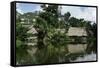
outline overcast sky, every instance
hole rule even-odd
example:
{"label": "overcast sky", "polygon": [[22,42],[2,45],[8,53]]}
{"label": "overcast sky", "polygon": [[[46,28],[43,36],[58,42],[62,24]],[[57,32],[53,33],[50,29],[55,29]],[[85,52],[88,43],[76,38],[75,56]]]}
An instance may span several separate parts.
{"label": "overcast sky", "polygon": [[[96,8],[94,7],[87,7],[73,6],[62,6],[61,13],[62,14],[67,13],[65,12],[70,12],[72,17],[80,18],[84,18],[86,20],[93,21],[91,22],[96,22]],[[31,4],[27,3],[29,4],[25,3],[17,3],[16,7],[17,5],[17,9],[16,9],[19,13],[23,14],[24,13],[38,11],[42,11],[41,7],[39,6],[42,4]]]}
{"label": "overcast sky", "polygon": [[85,18],[83,19],[91,21],[96,22],[96,8],[92,7],[85,7],[71,6],[62,6],[62,12],[61,10],[62,14],[63,14],[67,12],[70,12],[72,14],[70,15],[78,18]]}

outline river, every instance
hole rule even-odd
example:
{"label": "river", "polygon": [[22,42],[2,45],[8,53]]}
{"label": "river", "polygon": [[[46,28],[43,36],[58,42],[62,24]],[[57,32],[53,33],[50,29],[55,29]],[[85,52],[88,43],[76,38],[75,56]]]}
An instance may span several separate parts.
{"label": "river", "polygon": [[96,61],[96,54],[92,52],[90,53],[92,54],[87,54],[82,57],[77,57],[77,59],[75,60],[70,60],[70,62],[75,62],[88,61]]}

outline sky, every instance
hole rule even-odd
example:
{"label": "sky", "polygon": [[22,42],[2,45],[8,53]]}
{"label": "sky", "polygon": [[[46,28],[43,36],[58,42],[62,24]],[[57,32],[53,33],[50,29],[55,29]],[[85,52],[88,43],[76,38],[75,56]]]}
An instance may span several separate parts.
{"label": "sky", "polygon": [[19,13],[23,14],[24,13],[37,11],[41,11],[42,9],[41,10],[40,4],[31,4],[21,3],[17,3],[16,5],[16,9]]}
{"label": "sky", "polygon": [[[96,22],[96,8],[94,7],[87,7],[73,6],[62,6],[61,13],[62,15],[67,12],[70,12],[71,13],[71,17],[75,17],[81,19],[79,18],[84,18],[84,19],[89,21]],[[17,5],[17,9],[16,9],[19,13],[23,14],[24,13],[38,11],[42,11],[41,6],[40,8],[41,4],[31,4],[27,3],[29,4],[25,3],[17,3],[16,7]]]}
{"label": "sky", "polygon": [[70,12],[72,17],[80,18],[84,18],[86,20],[93,21],[91,22],[96,22],[96,8],[94,7],[85,7],[71,6],[62,6],[62,11],[61,9],[62,14],[67,13],[65,12]]}

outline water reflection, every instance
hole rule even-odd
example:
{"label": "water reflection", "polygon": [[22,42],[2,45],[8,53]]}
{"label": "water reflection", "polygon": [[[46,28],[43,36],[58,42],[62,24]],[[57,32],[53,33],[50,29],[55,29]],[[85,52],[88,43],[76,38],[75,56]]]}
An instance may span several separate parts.
{"label": "water reflection", "polygon": [[92,52],[90,53],[92,54],[86,54],[82,57],[77,57],[76,60],[70,60],[70,62],[74,62],[87,61],[96,61],[96,54]]}
{"label": "water reflection", "polygon": [[68,49],[69,53],[82,53],[86,51],[87,45],[88,44],[68,44],[67,47],[68,45]]}

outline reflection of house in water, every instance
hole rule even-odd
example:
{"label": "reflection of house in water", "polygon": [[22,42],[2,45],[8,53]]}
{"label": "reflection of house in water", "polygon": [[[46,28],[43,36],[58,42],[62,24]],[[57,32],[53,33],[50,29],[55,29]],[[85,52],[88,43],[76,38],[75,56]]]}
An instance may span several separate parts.
{"label": "reflection of house in water", "polygon": [[85,51],[87,47],[87,43],[86,45],[87,41],[87,33],[84,27],[70,27],[67,34],[69,37],[70,38],[68,46],[68,51],[71,53],[76,53],[85,52]]}
{"label": "reflection of house in water", "polygon": [[[37,49],[36,44],[37,46],[37,39],[36,34],[38,33],[33,26],[33,22],[32,24],[29,20],[28,22],[28,18],[26,22],[25,19],[26,18],[21,18],[21,22],[22,26],[29,29],[27,32],[29,34],[30,34],[25,43],[29,46],[32,47],[26,51],[28,51],[30,55],[32,55],[36,53]],[[34,21],[35,21],[34,17],[33,20]]]}
{"label": "reflection of house in water", "polygon": [[26,33],[28,33],[32,34],[32,36],[28,37],[27,39],[28,45],[34,46],[35,44],[36,46],[37,38],[38,37],[34,36],[34,34],[37,34],[37,30],[36,32],[35,28],[31,27],[33,28],[29,28],[31,29]]}

